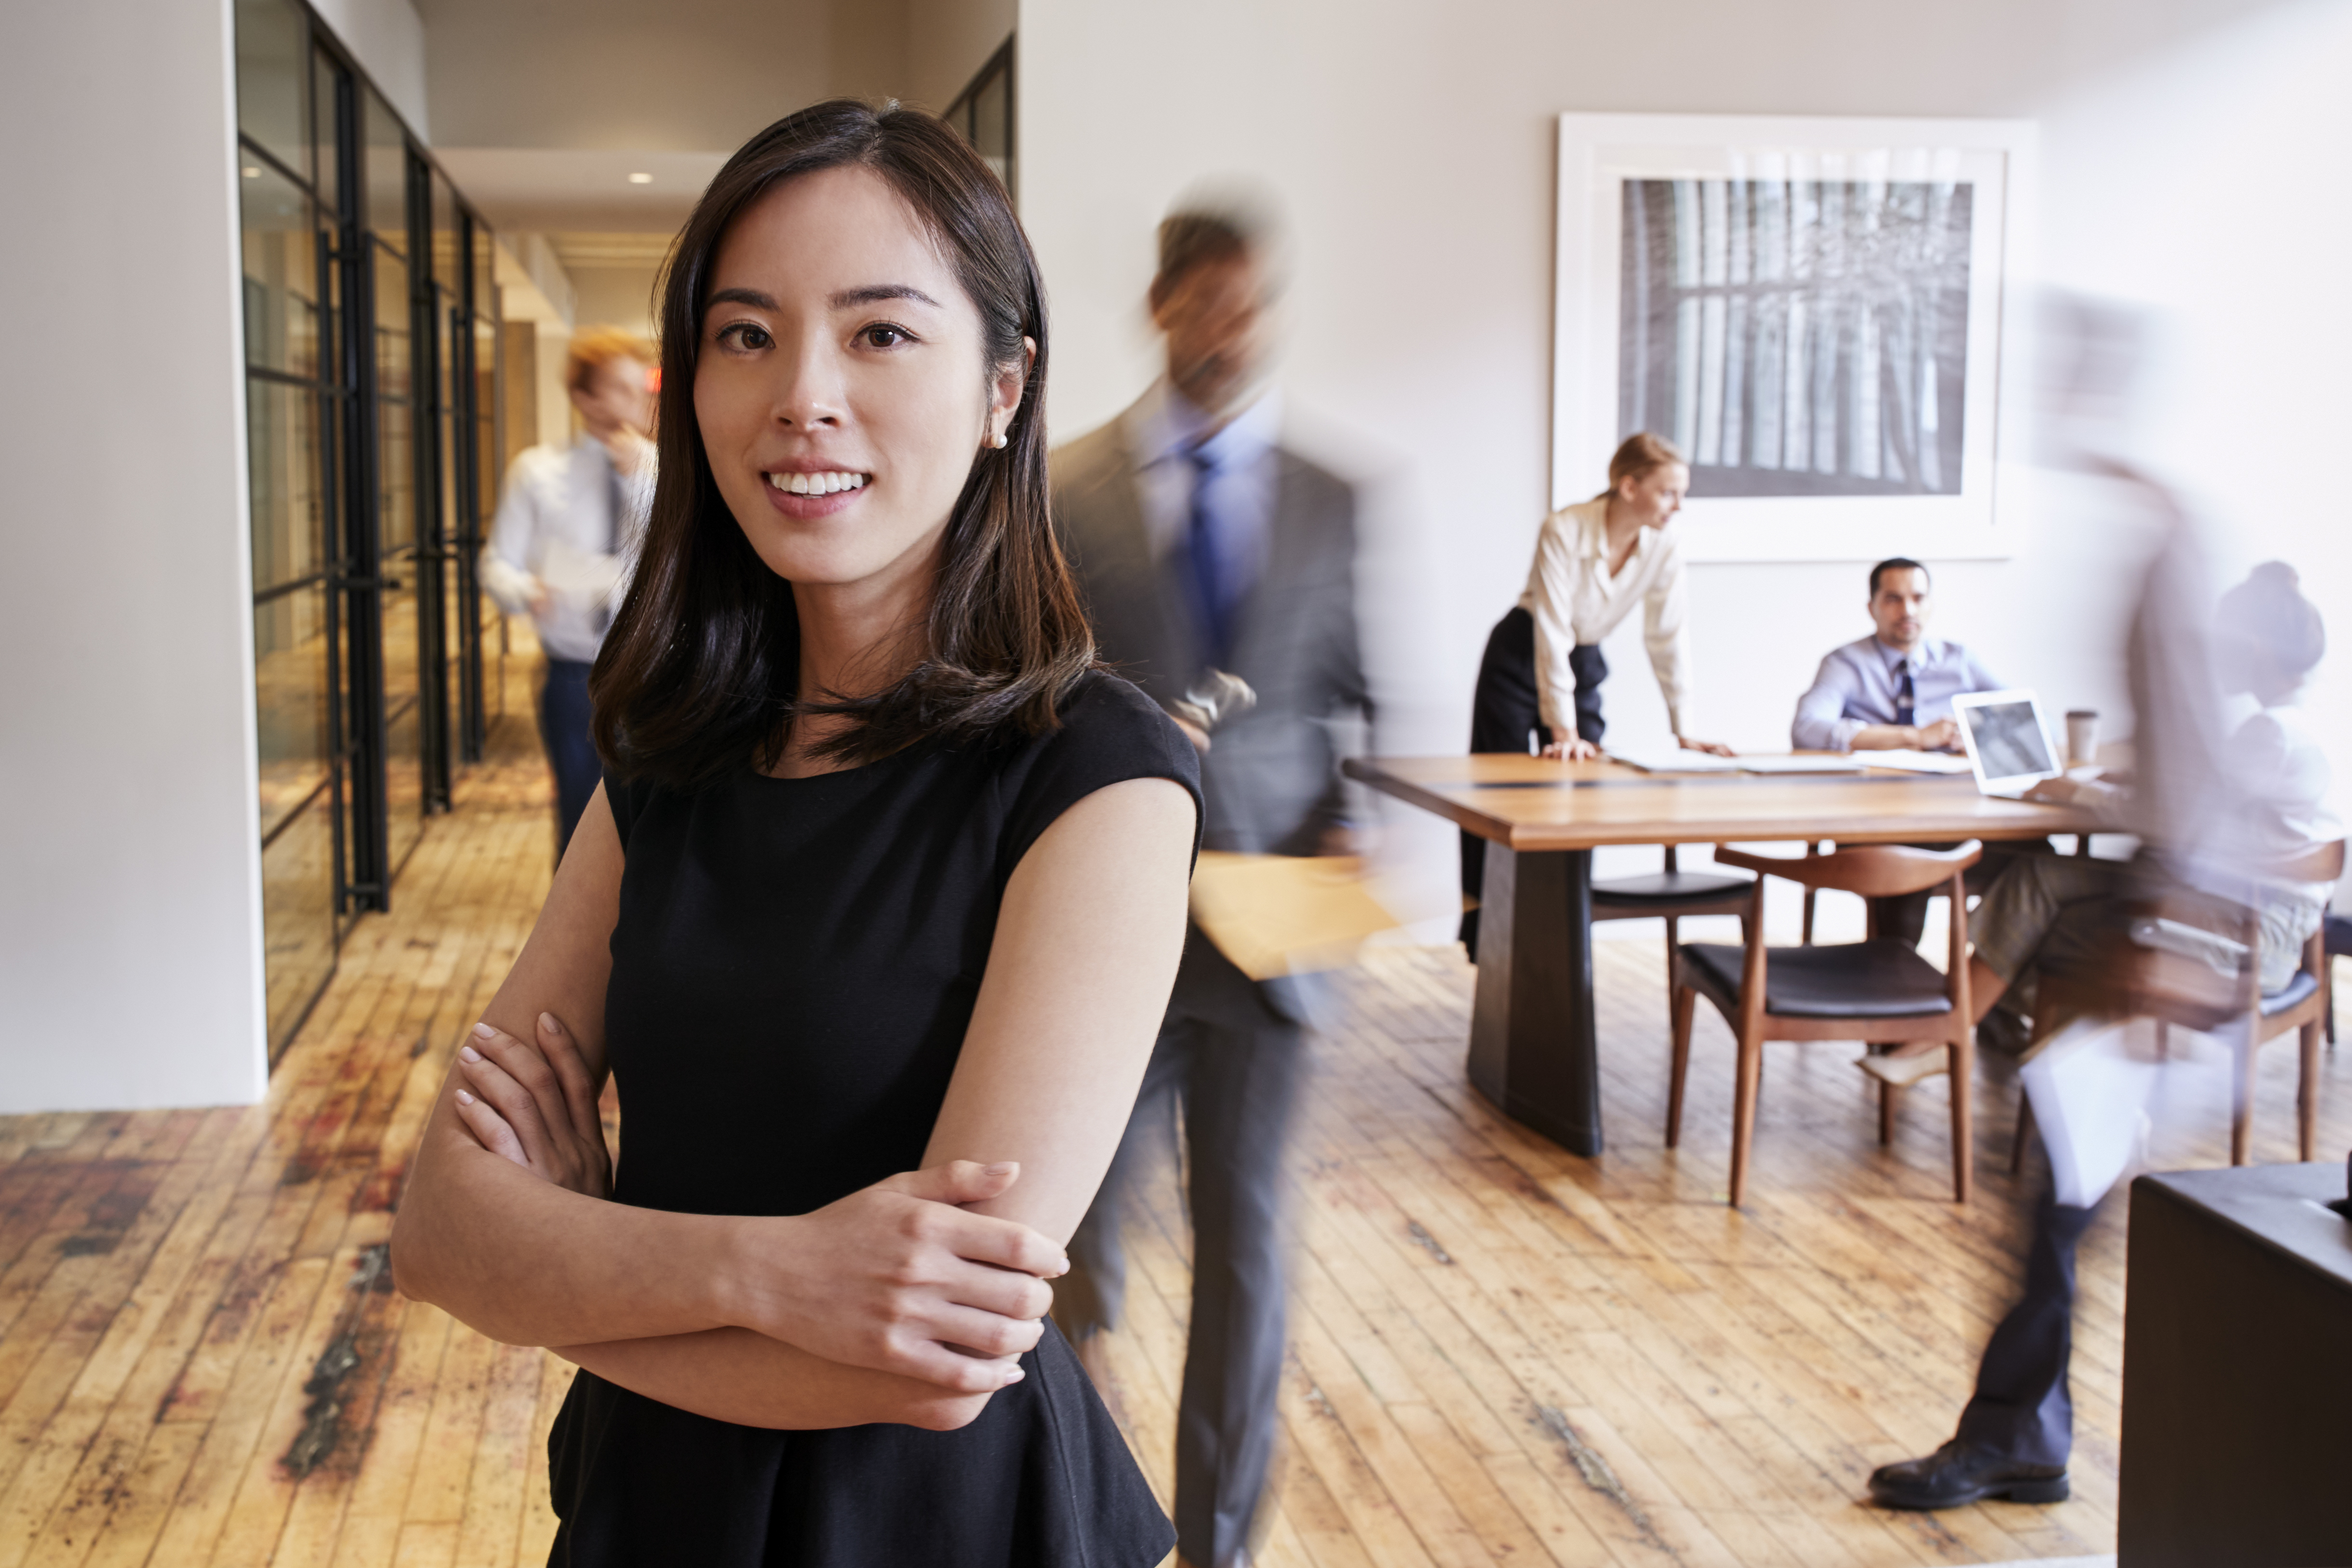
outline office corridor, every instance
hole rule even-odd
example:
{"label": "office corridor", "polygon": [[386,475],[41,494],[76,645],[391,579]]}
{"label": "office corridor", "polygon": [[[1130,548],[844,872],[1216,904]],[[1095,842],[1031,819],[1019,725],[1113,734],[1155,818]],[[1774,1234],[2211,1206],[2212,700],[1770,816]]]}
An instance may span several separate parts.
{"label": "office corridor", "polygon": [[[1981,1196],[1966,1210],[1947,1202],[1942,1088],[1916,1091],[1888,1155],[1843,1046],[1773,1048],[1749,1211],[1722,1207],[1730,1075],[1728,1036],[1703,1015],[1683,1153],[1659,1147],[1664,1062],[1662,957],[1654,939],[1600,943],[1611,1155],[1582,1162],[1503,1122],[1468,1093],[1460,1073],[1470,974],[1454,949],[1383,951],[1351,979],[1343,1021],[1324,1042],[1298,1165],[1299,1287],[1268,1568],[1520,1564],[1959,1564],[2113,1551],[2124,1234],[2119,1203],[2084,1247],[2075,1501],[2045,1510],[1993,1504],[1931,1517],[1883,1514],[1857,1503],[1868,1469],[1940,1440],[2012,1278],[2021,1229],[2004,1155],[2014,1092],[1980,1084]],[[448,1055],[524,937],[548,880],[547,779],[524,720],[509,718],[404,873],[394,914],[366,917],[346,942],[340,971],[255,1108],[0,1119],[0,1564],[482,1565],[541,1563],[551,1536],[542,1441],[570,1371],[538,1351],[499,1346],[391,1291],[381,1253],[410,1148]],[[1111,1343],[1114,1405],[1165,1498],[1187,1284],[1183,1226],[1170,1182],[1135,1221],[1132,1321]],[[2257,1105],[2256,1158],[2292,1157],[2293,1051],[2273,1049]],[[2342,1059],[2326,1058],[2322,1147],[2352,1142]],[[2218,1164],[2227,1154],[2220,1123],[2168,1163]]]}

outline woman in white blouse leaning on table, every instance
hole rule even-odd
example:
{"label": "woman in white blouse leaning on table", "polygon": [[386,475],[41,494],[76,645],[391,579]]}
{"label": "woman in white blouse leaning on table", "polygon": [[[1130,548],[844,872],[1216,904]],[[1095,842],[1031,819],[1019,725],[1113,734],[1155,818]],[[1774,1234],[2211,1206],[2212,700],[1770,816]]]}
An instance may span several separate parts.
{"label": "woman in white blouse leaning on table", "polygon": [[[1624,440],[1610,461],[1609,487],[1587,501],[1560,508],[1544,521],[1526,588],[1513,609],[1493,628],[1484,653],[1475,693],[1471,752],[1527,753],[1532,745],[1545,758],[1576,759],[1597,757],[1604,727],[1600,688],[1610,672],[1599,644],[1639,603],[1644,611],[1644,642],[1677,741],[1686,748],[1729,756],[1729,747],[1688,737],[1682,724],[1689,664],[1685,565],[1672,524],[1689,486],[1689,468],[1680,450],[1663,437],[1642,432]],[[1483,888],[1484,840],[1463,834],[1463,889],[1474,902]],[[1463,921],[1463,939],[1475,956],[1475,906]]]}

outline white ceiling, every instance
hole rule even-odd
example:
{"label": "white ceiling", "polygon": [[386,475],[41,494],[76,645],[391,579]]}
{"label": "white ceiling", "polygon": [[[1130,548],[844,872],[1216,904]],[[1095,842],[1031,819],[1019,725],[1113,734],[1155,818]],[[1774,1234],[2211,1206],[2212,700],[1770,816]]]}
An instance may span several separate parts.
{"label": "white ceiling", "polygon": [[[1012,0],[414,0],[424,23],[425,81],[436,153],[458,184],[493,223],[510,232],[673,233],[729,152],[781,116],[828,96],[897,97],[938,107],[961,85],[1013,27]],[[629,172],[654,173],[651,184],[631,185]]]}
{"label": "white ceiling", "polygon": [[436,143],[457,147],[691,151],[734,147],[781,115],[830,94],[887,91],[904,58],[905,0],[417,0],[425,24],[429,110]]}
{"label": "white ceiling", "polygon": [[[457,184],[497,229],[509,231],[675,232],[728,155],[723,152],[444,146],[435,152]],[[632,183],[630,173],[651,173],[651,183]]]}

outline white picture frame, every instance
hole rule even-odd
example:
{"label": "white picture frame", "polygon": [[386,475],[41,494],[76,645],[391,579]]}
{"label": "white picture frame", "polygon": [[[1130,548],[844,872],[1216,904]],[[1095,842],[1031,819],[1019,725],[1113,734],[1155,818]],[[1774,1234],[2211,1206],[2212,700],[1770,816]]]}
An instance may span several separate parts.
{"label": "white picture frame", "polygon": [[1627,421],[1682,440],[1694,459],[1693,489],[1675,528],[1692,561],[1869,561],[1900,554],[1940,560],[2011,556],[2024,525],[2022,484],[2003,484],[2005,416],[2019,402],[2015,292],[2025,273],[2037,135],[2033,122],[2018,120],[1566,113],[1559,117],[1551,504],[1556,508],[1596,495]]}

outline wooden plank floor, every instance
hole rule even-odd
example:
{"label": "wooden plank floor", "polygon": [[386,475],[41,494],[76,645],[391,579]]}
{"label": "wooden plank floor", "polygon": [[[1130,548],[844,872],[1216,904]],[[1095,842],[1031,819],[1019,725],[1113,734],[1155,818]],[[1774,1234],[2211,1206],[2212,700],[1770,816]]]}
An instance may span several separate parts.
{"label": "wooden plank floor", "polygon": [[[2051,1509],[1990,1505],[1933,1517],[1886,1515],[1856,1503],[1872,1465],[1929,1448],[1949,1431],[1982,1342],[2015,1281],[2021,1204],[2002,1161],[2014,1088],[1979,1083],[1981,1197],[1965,1210],[1945,1200],[1944,1087],[1914,1092],[1893,1152],[1883,1151],[1848,1046],[1772,1047],[1748,1212],[1723,1207],[1730,1074],[1729,1037],[1704,1009],[1684,1151],[1663,1151],[1663,956],[1656,939],[1599,945],[1610,1155],[1581,1161],[1503,1121],[1465,1089],[1460,1073],[1471,974],[1455,949],[1381,951],[1349,979],[1318,1061],[1294,1166],[1297,1280],[1278,1478],[1262,1561],[1271,1568],[1484,1568],[1490,1564],[1915,1564],[2059,1557],[2113,1551],[2123,1281],[2120,1202],[2085,1242],[2078,1344],[2076,1500]],[[542,1444],[569,1370],[540,1352],[497,1345],[389,1289],[382,1250],[409,1152],[446,1059],[520,946],[549,879],[547,783],[526,718],[509,718],[400,878],[394,914],[362,920],[345,945],[341,971],[280,1065],[263,1107],[0,1118],[0,1564],[457,1566],[540,1563],[551,1536]],[[1109,1343],[1114,1405],[1165,1500],[1188,1281],[1185,1231],[1173,1176],[1162,1171],[1132,1217],[1132,1317]],[[2257,1157],[2292,1158],[2293,1051],[2274,1045],[2260,1082]],[[2321,1103],[2326,1149],[2352,1144],[2346,1064],[2331,1052]],[[2219,1164],[2226,1145],[2219,1121],[2167,1142],[2168,1163]]]}

